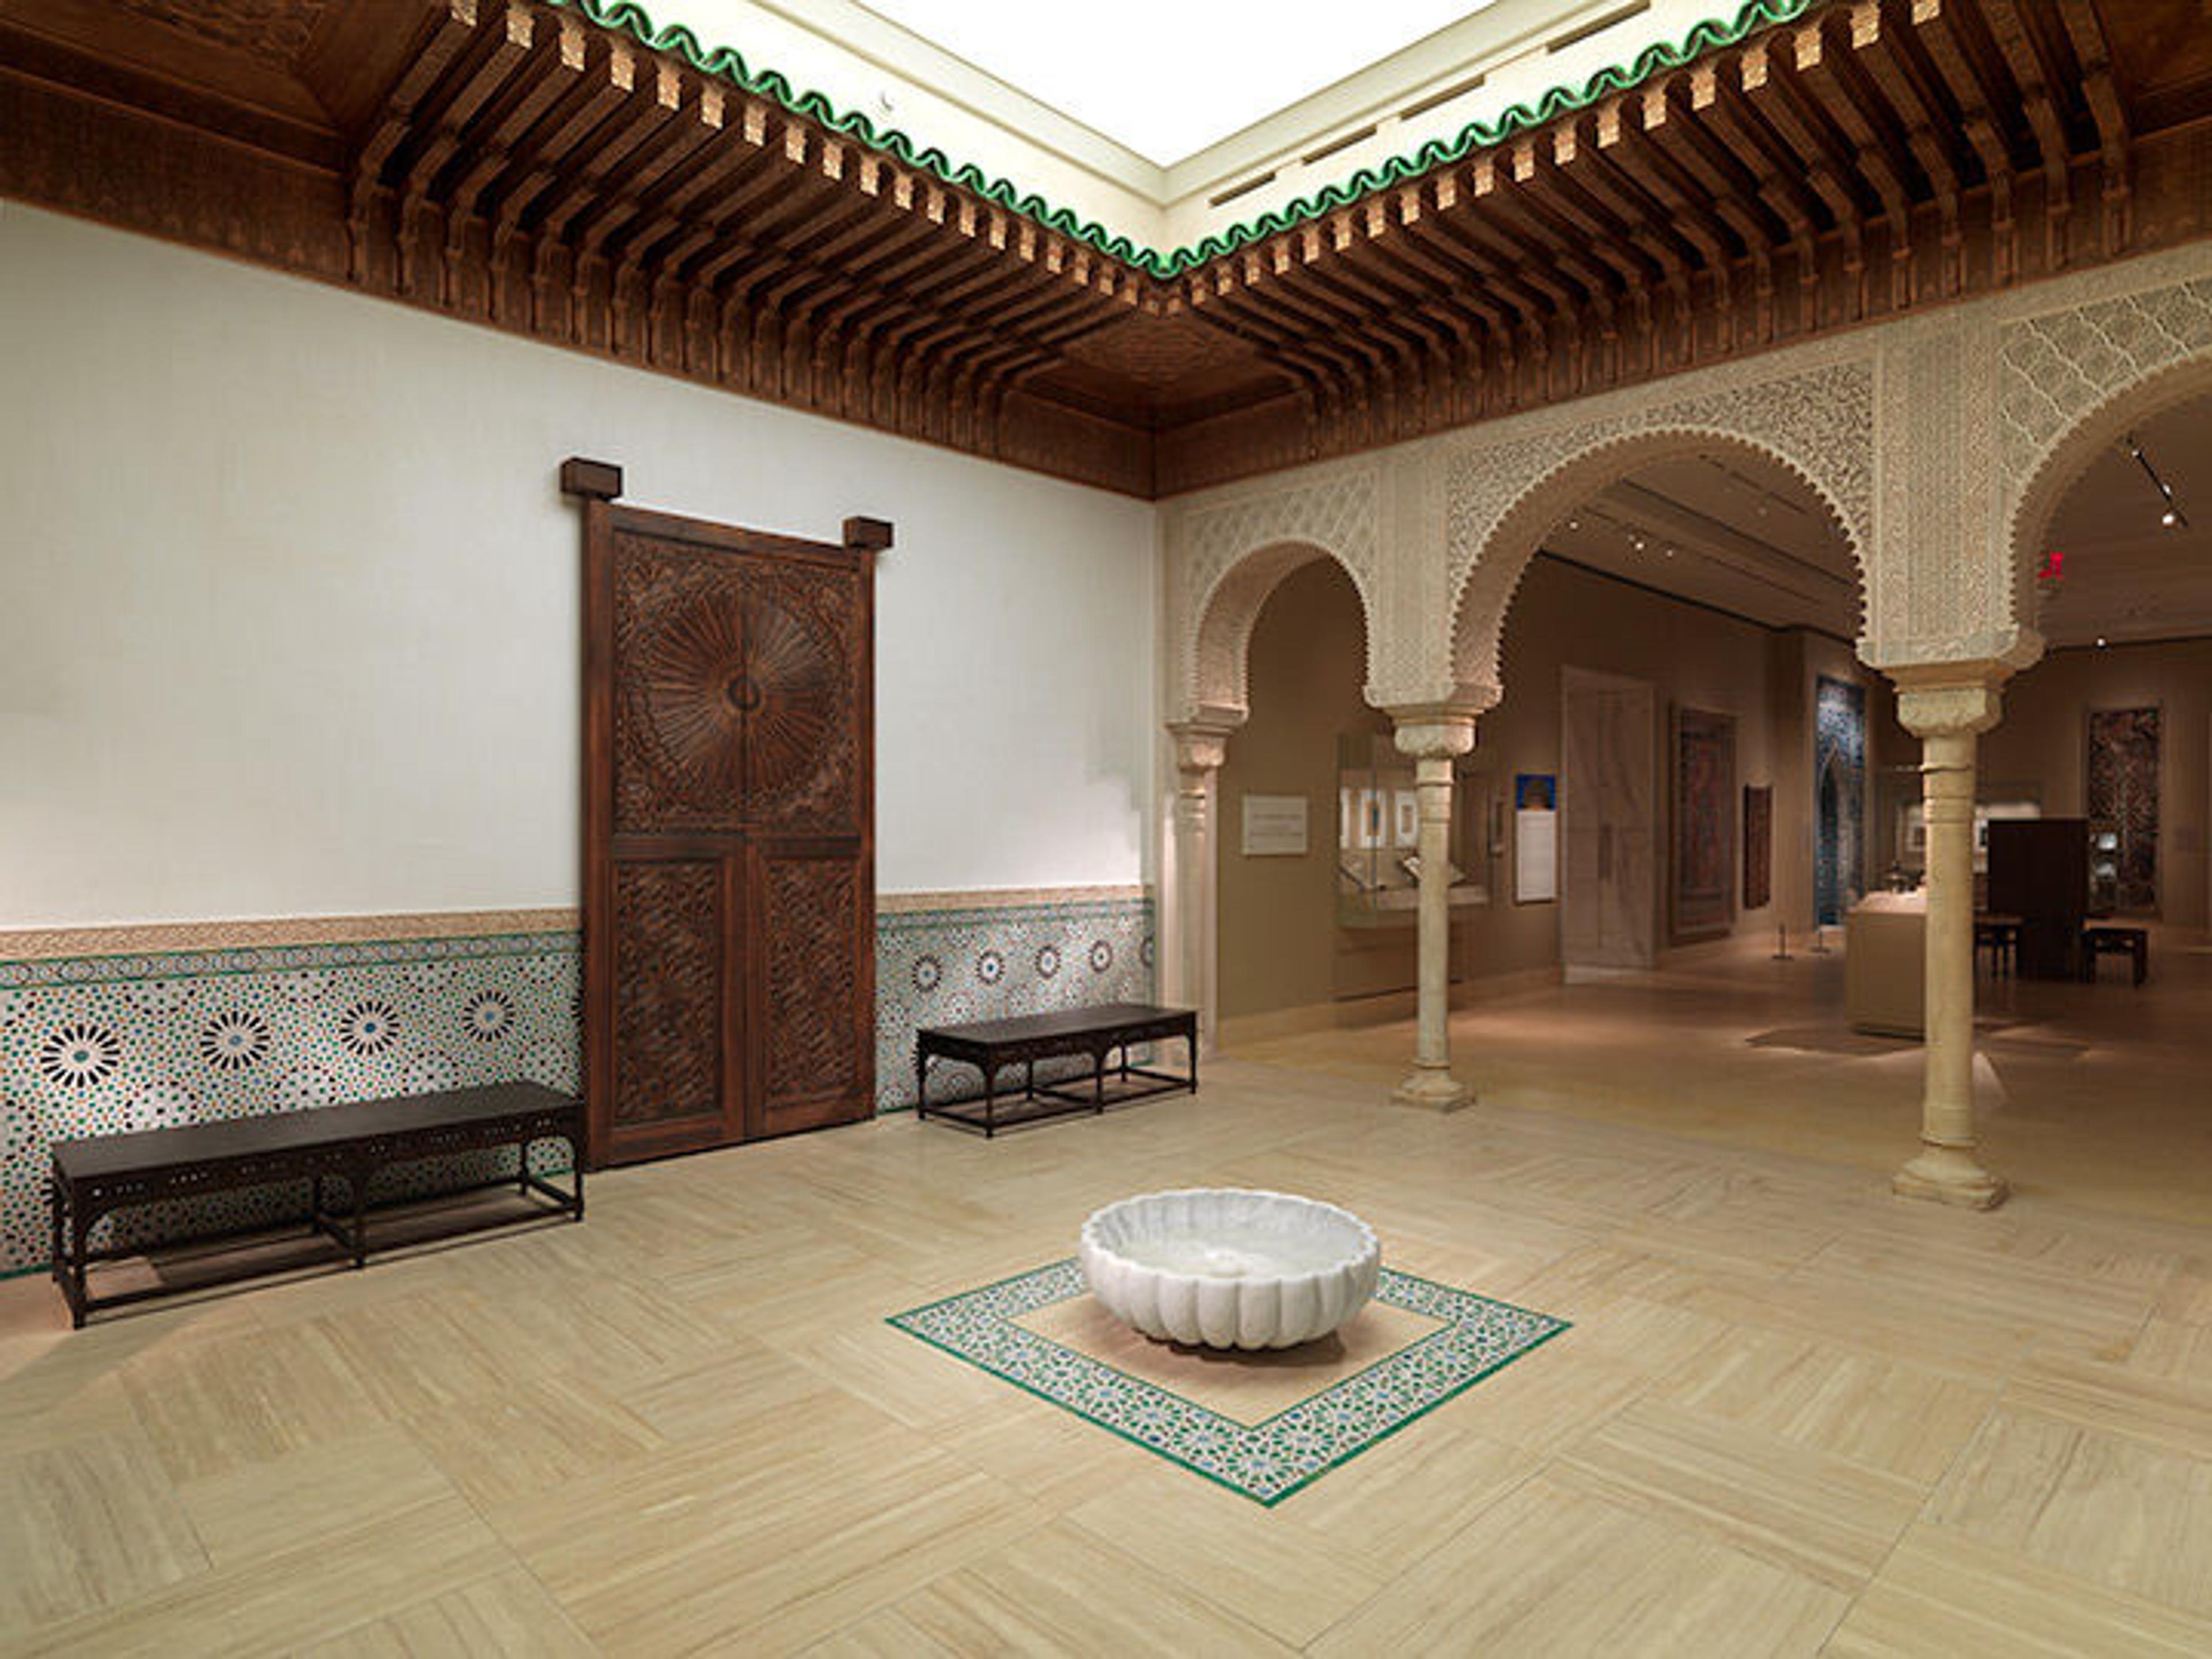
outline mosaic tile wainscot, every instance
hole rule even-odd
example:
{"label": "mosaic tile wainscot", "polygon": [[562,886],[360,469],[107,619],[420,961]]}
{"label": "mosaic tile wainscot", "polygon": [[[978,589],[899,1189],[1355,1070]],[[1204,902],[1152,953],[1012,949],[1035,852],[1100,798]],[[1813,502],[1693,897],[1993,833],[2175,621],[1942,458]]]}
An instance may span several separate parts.
{"label": "mosaic tile wainscot", "polygon": [[[40,1269],[46,1261],[46,1184],[52,1145],[75,1137],[257,1115],[525,1078],[568,1091],[580,1088],[580,939],[572,924],[555,930],[155,950],[101,951],[91,935],[82,953],[0,959],[0,1273]],[[1152,996],[1153,902],[1141,889],[1090,889],[1036,896],[980,894],[886,896],[878,920],[878,1110],[903,1110],[914,1105],[913,1048],[918,1027]],[[304,1212],[304,1193],[279,1188],[125,1213],[102,1224],[96,1244],[289,1219]],[[480,1158],[420,1167],[414,1185],[424,1188],[483,1173]],[[565,1172],[566,1152],[548,1146],[535,1156],[542,1174]],[[933,1091],[969,1092],[976,1080],[966,1073],[933,1082]],[[239,932],[217,923],[192,931],[214,938]]]}
{"label": "mosaic tile wainscot", "polygon": [[[0,961],[0,1273],[46,1265],[46,1186],[52,1145],[76,1137],[285,1111],[526,1078],[570,1092],[580,1087],[580,936],[567,931],[350,941]],[[95,1243],[278,1222],[305,1213],[305,1189],[285,1185],[124,1212],[95,1229]],[[395,1173],[416,1191],[490,1172],[475,1153]],[[532,1157],[543,1174],[566,1170],[566,1150],[542,1146]]]}
{"label": "mosaic tile wainscot", "polygon": [[[878,916],[877,1104],[879,1112],[908,1109],[915,1104],[915,1035],[922,1027],[1014,1017],[1109,1002],[1152,1000],[1156,958],[1154,902],[1150,892],[1138,888],[1092,888],[1040,892],[885,896]],[[939,1066],[932,1071],[931,1098],[947,1101],[980,1092],[980,1078],[971,1067]],[[1088,1061],[1038,1066],[1041,1079],[1088,1072]]]}

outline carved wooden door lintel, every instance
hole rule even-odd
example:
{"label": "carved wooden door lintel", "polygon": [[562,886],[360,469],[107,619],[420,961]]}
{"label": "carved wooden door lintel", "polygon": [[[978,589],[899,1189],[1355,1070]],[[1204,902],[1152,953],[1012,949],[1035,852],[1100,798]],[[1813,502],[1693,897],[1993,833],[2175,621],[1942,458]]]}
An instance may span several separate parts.
{"label": "carved wooden door lintel", "polygon": [[585,1059],[593,1164],[622,1163],[855,1120],[873,1110],[872,582],[874,555],[891,540],[887,523],[849,519],[842,544],[805,541],[618,505],[620,469],[574,459],[562,468],[562,486],[584,505]]}

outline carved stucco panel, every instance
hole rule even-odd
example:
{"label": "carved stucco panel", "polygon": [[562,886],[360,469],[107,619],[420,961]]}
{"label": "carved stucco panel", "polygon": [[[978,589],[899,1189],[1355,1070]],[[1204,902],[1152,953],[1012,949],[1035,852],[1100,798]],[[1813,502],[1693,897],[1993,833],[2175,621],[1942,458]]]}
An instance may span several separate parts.
{"label": "carved stucco panel", "polygon": [[1429,639],[1438,617],[1449,615],[1451,599],[1446,586],[1446,450],[1433,441],[1407,448],[1391,458],[1384,471],[1384,532],[1378,586],[1379,611],[1375,635],[1370,643],[1367,698],[1376,707],[1389,708],[1436,700],[1436,684]]}
{"label": "carved stucco panel", "polygon": [[[1732,375],[1697,392],[1627,407],[1601,417],[1553,426],[1501,441],[1462,445],[1452,452],[1448,470],[1449,587],[1459,599],[1461,638],[1494,641],[1532,546],[1501,544],[1496,534],[1509,518],[1530,503],[1543,504],[1547,483],[1574,471],[1594,453],[1656,433],[1707,433],[1747,443],[1784,463],[1821,495],[1844,526],[1864,567],[1871,562],[1875,519],[1875,374],[1870,361],[1851,360],[1762,380],[1741,381]],[[1453,665],[1449,617],[1438,632],[1435,673],[1448,684],[1470,672],[1495,674],[1492,647],[1474,650],[1476,660]],[[1577,480],[1571,492],[1578,499],[1588,489]],[[1557,504],[1563,514],[1577,503],[1563,497]]]}
{"label": "carved stucco panel", "polygon": [[1884,353],[1881,411],[1881,495],[1877,535],[1877,626],[1868,629],[1869,659],[1882,664],[1977,656],[1993,621],[1984,601],[1986,551],[1967,533],[1972,519],[1960,495],[1966,471],[1967,404],[1962,383],[1969,370],[1966,348],[1959,328],[1948,319],[1891,343]]}
{"label": "carved stucco panel", "polygon": [[1242,708],[1245,701],[1244,644],[1267,592],[1303,552],[1252,562],[1251,556],[1273,549],[1317,549],[1334,556],[1351,574],[1360,594],[1373,650],[1382,532],[1382,461],[1370,459],[1317,476],[1306,475],[1278,489],[1243,492],[1231,500],[1203,503],[1175,512],[1169,526],[1170,622],[1179,673],[1174,700],[1187,708],[1217,703]]}
{"label": "carved stucco panel", "polygon": [[2001,330],[1999,409],[2006,475],[2019,490],[2069,428],[2111,396],[2161,368],[2212,349],[2212,276],[2139,293],[2107,298],[2066,310],[2015,321]]}
{"label": "carved stucco panel", "polygon": [[[2001,568],[2011,618],[2024,629],[2034,620],[2035,538],[2095,447],[2117,436],[2111,416],[2144,419],[2172,398],[2202,388],[2194,368],[2212,371],[2212,274],[2119,290],[2119,284],[2152,274],[2124,268],[2094,273],[2081,304],[2021,317],[1999,329],[1996,422],[2002,459],[2002,487],[1991,501],[1985,533]],[[2170,270],[2171,258],[2154,262],[2159,275]],[[2205,250],[2191,250],[2198,266],[2207,262]],[[2163,380],[2165,397],[2150,392],[2152,383]]]}
{"label": "carved stucco panel", "polygon": [[[2038,532],[2022,497],[2071,467],[2085,423],[2150,380],[2212,368],[2212,243],[2094,270],[1806,349],[1810,365],[1779,373],[1773,360],[1694,371],[1659,384],[1494,423],[1499,436],[1460,434],[1169,508],[1167,594],[1172,701],[1188,709],[1223,687],[1242,703],[1243,643],[1260,602],[1295,557],[1252,560],[1250,555],[1288,543],[1328,550],[1354,575],[1370,625],[1369,696],[1385,706],[1449,699],[1462,678],[1453,660],[1453,608],[1504,617],[1527,550],[1491,546],[1507,515],[1548,507],[1542,484],[1608,446],[1628,446],[1640,434],[1710,431],[1771,453],[1823,494],[1856,545],[1867,587],[1861,652],[1874,665],[1990,659],[2016,668],[2034,653],[2033,569],[2020,540]],[[1241,617],[1242,630],[1213,629],[1200,655],[1210,611]]]}

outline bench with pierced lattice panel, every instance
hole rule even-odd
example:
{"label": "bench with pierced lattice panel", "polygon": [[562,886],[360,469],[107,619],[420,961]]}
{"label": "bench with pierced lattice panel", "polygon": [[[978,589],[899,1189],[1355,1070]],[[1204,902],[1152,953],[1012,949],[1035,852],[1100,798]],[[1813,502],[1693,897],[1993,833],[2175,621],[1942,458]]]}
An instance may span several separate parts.
{"label": "bench with pierced lattice panel", "polygon": [[[489,1212],[473,1212],[456,1224],[410,1230],[407,1243],[561,1214],[582,1219],[585,1120],[582,1101],[534,1083],[521,1082],[64,1141],[52,1147],[50,1197],[53,1276],[79,1328],[90,1312],[302,1264],[298,1254],[236,1262],[230,1269],[195,1272],[187,1287],[161,1283],[95,1296],[88,1281],[91,1265],[149,1253],[144,1243],[93,1249],[90,1237],[99,1221],[124,1209],[290,1182],[311,1184],[307,1226],[360,1268],[370,1253],[370,1222],[388,1206],[371,1206],[367,1196],[373,1179],[387,1168],[430,1158],[514,1146],[516,1173],[449,1190],[441,1196],[513,1186],[523,1206]],[[531,1170],[530,1148],[538,1141],[565,1141],[570,1153],[571,1189],[565,1192]],[[214,1247],[267,1234],[258,1230],[192,1237],[194,1246]],[[343,1185],[348,1204],[342,1212],[327,1201],[332,1182]]]}
{"label": "bench with pierced lattice panel", "polygon": [[[1078,1111],[1103,1112],[1108,1104],[1172,1091],[1197,1091],[1197,1021],[1194,1011],[1145,1004],[1115,1003],[985,1022],[922,1028],[917,1032],[915,1051],[918,1118],[938,1117],[994,1135],[998,1127]],[[931,1104],[927,1091],[932,1061],[951,1060],[975,1066],[983,1080],[980,1107],[968,1103]],[[1130,1063],[1132,1047],[1179,1039],[1186,1045],[1188,1074],[1179,1077]],[[1037,1061],[1077,1057],[1091,1060],[1091,1088],[1087,1094],[1037,1079]],[[1019,1103],[1001,1115],[996,1080],[1000,1069],[1017,1063],[1024,1066],[1024,1089]],[[1118,1051],[1120,1066],[1109,1069],[1109,1058]]]}

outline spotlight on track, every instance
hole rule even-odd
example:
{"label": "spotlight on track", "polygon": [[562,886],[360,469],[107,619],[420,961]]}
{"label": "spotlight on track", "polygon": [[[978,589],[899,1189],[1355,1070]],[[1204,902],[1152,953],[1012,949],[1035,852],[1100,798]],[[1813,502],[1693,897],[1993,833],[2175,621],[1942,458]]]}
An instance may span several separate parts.
{"label": "spotlight on track", "polygon": [[2157,491],[2162,503],[2160,522],[2163,527],[2172,529],[2187,528],[2188,520],[2175,498],[2172,489],[2162,477],[2134,434],[2130,433],[2124,441],[2124,447],[2138,465]]}

